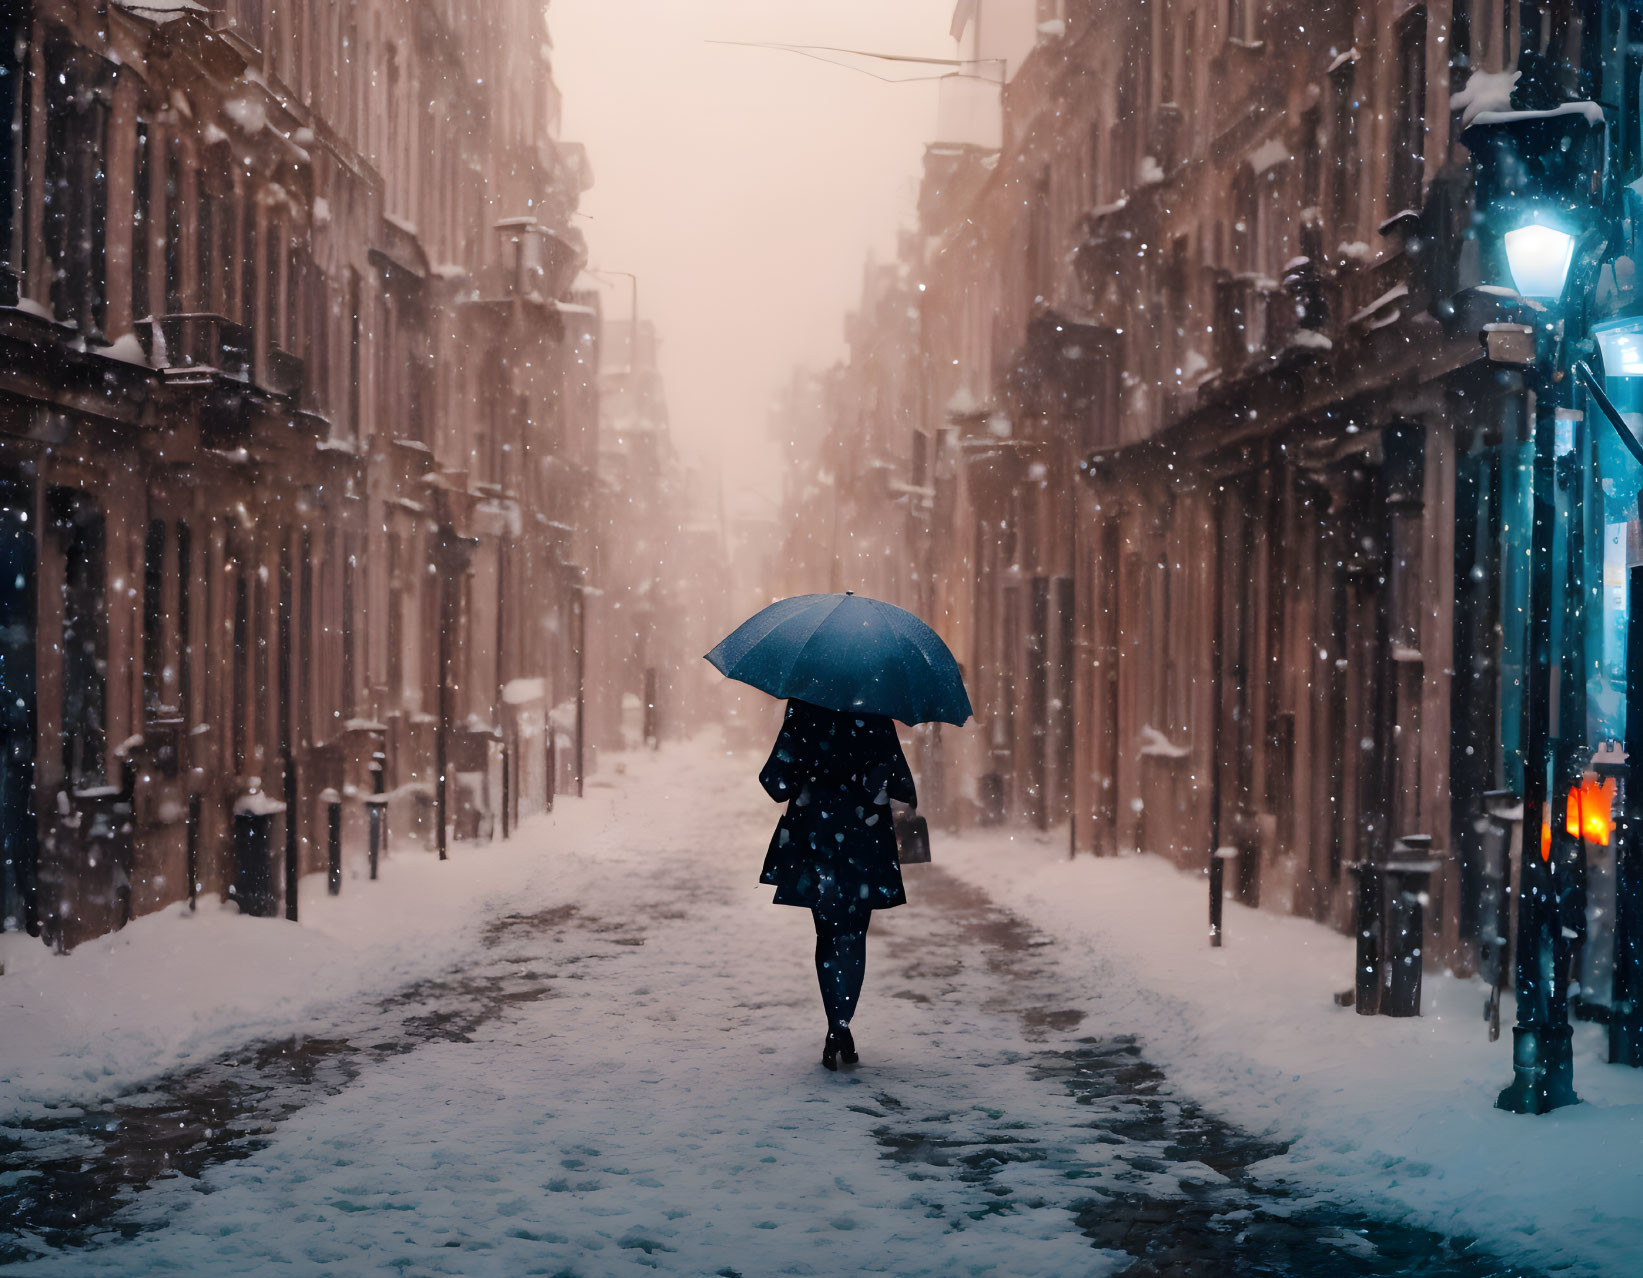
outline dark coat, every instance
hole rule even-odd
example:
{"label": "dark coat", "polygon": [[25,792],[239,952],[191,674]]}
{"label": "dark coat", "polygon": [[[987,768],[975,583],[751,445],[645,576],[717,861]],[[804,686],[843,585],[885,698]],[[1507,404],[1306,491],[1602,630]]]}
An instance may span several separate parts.
{"label": "dark coat", "polygon": [[914,782],[891,719],[886,716],[836,712],[794,699],[788,703],[784,724],[759,780],[771,798],[790,803],[771,840],[760,882],[777,887],[773,903],[817,909],[839,917],[902,905],[906,900],[898,859],[890,799],[916,805]]}

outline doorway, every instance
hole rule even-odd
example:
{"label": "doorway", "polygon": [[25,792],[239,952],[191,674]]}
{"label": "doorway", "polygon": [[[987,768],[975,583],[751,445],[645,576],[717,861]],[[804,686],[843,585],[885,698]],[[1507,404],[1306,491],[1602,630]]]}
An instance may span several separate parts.
{"label": "doorway", "polygon": [[34,800],[35,758],[37,743],[35,645],[36,623],[36,535],[32,512],[32,485],[20,468],[0,465],[0,930],[26,930],[36,935],[39,927],[36,898],[38,836]]}

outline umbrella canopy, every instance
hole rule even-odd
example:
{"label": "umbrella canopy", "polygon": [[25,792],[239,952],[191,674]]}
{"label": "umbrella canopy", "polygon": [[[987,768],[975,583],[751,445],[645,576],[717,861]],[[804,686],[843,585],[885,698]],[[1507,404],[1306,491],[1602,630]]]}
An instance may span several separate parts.
{"label": "umbrella canopy", "polygon": [[962,726],[973,713],[957,662],[941,638],[918,617],[894,605],[848,593],[803,595],[775,602],[742,624],[705,657],[725,675],[782,699],[797,699],[837,711],[882,714],[910,725],[934,720]]}

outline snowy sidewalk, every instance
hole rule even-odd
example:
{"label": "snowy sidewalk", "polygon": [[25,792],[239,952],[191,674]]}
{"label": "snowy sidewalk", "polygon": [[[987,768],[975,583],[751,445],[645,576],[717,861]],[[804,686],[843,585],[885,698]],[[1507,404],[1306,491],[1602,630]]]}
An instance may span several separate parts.
{"label": "snowy sidewalk", "polygon": [[576,842],[610,816],[610,790],[595,788],[587,801],[561,800],[560,814],[529,819],[510,843],[453,844],[448,863],[403,836],[396,838],[375,882],[368,881],[363,855],[347,862],[341,895],[329,897],[324,874],[307,875],[299,884],[300,924],[244,916],[232,903],[202,899],[196,914],[180,903],[59,956],[25,933],[0,933],[0,1114],[27,1111],[58,1098],[104,1096],[168,1069],[195,1063],[250,1040],[295,1033],[331,1009],[447,971],[472,949],[485,921],[514,902],[539,897],[551,872],[554,893],[573,896],[583,885],[575,875],[600,875],[600,867],[574,857],[555,867],[549,860],[558,841]]}
{"label": "snowy sidewalk", "polygon": [[[1298,1185],[1448,1234],[1470,1235],[1505,1259],[1581,1272],[1636,1274],[1643,1249],[1643,1071],[1608,1065],[1603,1027],[1577,1025],[1575,1083],[1584,1104],[1539,1117],[1509,1115],[1492,1107],[1497,1093],[1512,1077],[1510,1032],[1491,1044],[1481,1014],[1486,987],[1427,971],[1420,1019],[1365,1018],[1333,1004],[1332,994],[1352,984],[1353,940],[1312,922],[1226,903],[1225,948],[1208,948],[1206,882],[1153,856],[1068,860],[1064,829],[1060,835],[977,832],[956,840],[937,836],[936,860],[1057,938],[1064,962],[1081,972],[1093,1015],[1140,1035],[1148,1058],[1164,1068],[1176,1085],[1239,1126],[1291,1146],[1255,1170],[1266,1179]],[[1501,1022],[1511,1025],[1513,1009],[1508,995]]]}
{"label": "snowy sidewalk", "polygon": [[[698,748],[638,759],[503,851],[521,864],[488,872],[486,889],[438,901],[464,924],[442,929],[437,950],[486,974],[513,968],[549,990],[465,1035],[377,1059],[351,1080],[321,1080],[317,1095],[200,1177],[158,1181],[74,1257],[75,1272],[397,1272],[472,1274],[666,1272],[1067,1274],[1114,1271],[1061,1211],[999,1212],[997,1184],[931,1172],[927,1189],[874,1139],[890,1105],[941,1125],[954,1141],[989,1147],[968,1125],[1045,1125],[1044,1113],[1016,1114],[1012,1090],[1070,1117],[1074,1103],[1063,1089],[1031,1080],[1017,1023],[979,990],[959,1005],[895,1000],[881,982],[856,1022],[867,1067],[830,1076],[817,1065],[822,1024],[810,955],[814,936],[807,914],[772,908],[755,875],[774,812],[747,763]],[[297,996],[231,1001],[236,1031],[285,1032],[299,1017]],[[169,944],[205,957],[183,919],[129,930],[128,945],[152,964]],[[110,1044],[106,1081],[158,1058],[146,1045]],[[311,1001],[312,1032],[333,1038],[334,988]],[[188,991],[194,1020],[209,1020],[214,981]],[[951,997],[973,979],[960,965],[931,975]],[[424,893],[451,882],[451,864],[418,868]],[[333,961],[346,941],[316,926],[315,946]],[[417,966],[392,942],[385,967],[404,976]],[[57,1033],[77,1063],[87,1058],[74,1025]],[[186,1054],[195,1060],[218,1035],[200,1030]],[[22,1271],[60,1273],[60,1252]],[[308,966],[305,944],[279,961]],[[92,973],[116,970],[93,951]]]}
{"label": "snowy sidewalk", "polygon": [[[1200,884],[1149,858],[1068,864],[1060,847],[1000,837],[936,841],[936,866],[909,870],[910,906],[875,917],[855,1071],[822,1072],[810,919],[772,906],[754,879],[775,810],[752,780],[757,763],[703,743],[614,761],[598,785],[505,845],[455,848],[449,864],[406,850],[377,884],[349,882],[338,901],[309,890],[301,927],[217,915],[154,918],[65,958],[7,950],[0,1018],[22,1009],[34,1038],[0,1045],[10,1099],[0,1106],[0,1196],[117,1172],[132,1186],[119,1213],[51,1239],[13,1240],[43,1257],[18,1271],[491,1274],[557,1273],[1055,1275],[1223,1273],[1494,1275],[1519,1272],[1510,1261],[1576,1261],[1579,1272],[1626,1272],[1627,1194],[1636,1202],[1635,1105],[1583,1063],[1579,1084],[1604,1102],[1542,1120],[1514,1119],[1488,1109],[1506,1055],[1484,1043],[1473,988],[1435,981],[1427,1005],[1466,1012],[1406,1024],[1339,1013],[1327,1000],[1351,966],[1345,940],[1306,923],[1230,909],[1228,950],[1204,949]],[[156,1133],[172,1120],[188,1139],[212,1123],[170,1180],[132,1171],[108,1124]],[[1548,1146],[1528,1143],[1537,1130],[1601,1175],[1553,1167],[1536,1202],[1516,1194]],[[164,1068],[171,1080],[111,1103],[109,1095]],[[1635,1138],[1603,1164],[1603,1129]],[[1536,1230],[1505,1230],[1514,1209]]]}

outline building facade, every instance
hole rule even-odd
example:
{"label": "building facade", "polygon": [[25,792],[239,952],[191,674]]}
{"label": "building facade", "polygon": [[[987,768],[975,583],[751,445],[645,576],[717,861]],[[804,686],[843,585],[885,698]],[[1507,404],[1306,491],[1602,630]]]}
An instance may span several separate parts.
{"label": "building facade", "polygon": [[[1613,207],[1640,173],[1636,11],[1626,4],[1371,0],[1321,6],[1274,0],[965,0],[954,17],[972,122],[977,82],[994,77],[999,127],[958,132],[928,147],[918,230],[898,265],[918,316],[905,374],[919,386],[873,453],[906,480],[873,518],[902,517],[917,578],[892,595],[936,623],[965,665],[978,718],[965,732],[920,730],[921,790],[950,823],[1016,821],[1064,830],[1072,853],[1149,850],[1201,871],[1221,849],[1242,899],[1352,928],[1354,867],[1431,853],[1428,951],[1459,971],[1505,972],[1523,833],[1526,738],[1536,695],[1553,703],[1544,840],[1547,862],[1568,866],[1558,889],[1574,969],[1595,1006],[1614,953],[1616,848],[1584,831],[1573,804],[1626,736],[1627,579],[1637,553],[1636,464],[1565,372],[1543,378],[1547,306],[1518,294],[1479,182],[1478,126],[1579,115],[1602,137],[1589,201]],[[1557,334],[1565,351],[1594,350],[1602,327],[1629,324],[1636,308],[1628,219],[1617,216]],[[1536,422],[1557,402],[1555,537],[1532,548]],[[1638,401],[1633,377],[1612,362],[1600,379],[1625,416]],[[1532,665],[1538,617],[1547,618],[1552,670]],[[858,419],[836,411],[825,428],[868,442]],[[899,319],[859,348],[896,349]],[[843,378],[869,375],[855,353]]]}
{"label": "building facade", "polygon": [[297,876],[326,865],[329,804],[340,801],[349,849],[365,839],[367,794],[384,791],[392,840],[483,836],[549,799],[547,708],[578,696],[584,575],[594,549],[590,480],[597,464],[597,307],[573,288],[585,254],[569,219],[591,175],[581,148],[561,140],[545,7],[529,0],[37,0],[0,2],[0,183],[0,526],[7,584],[0,600],[5,920],[65,946],[194,892],[227,894],[252,911],[295,913]]}

